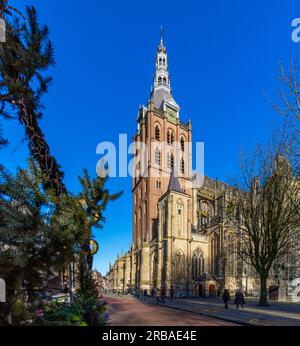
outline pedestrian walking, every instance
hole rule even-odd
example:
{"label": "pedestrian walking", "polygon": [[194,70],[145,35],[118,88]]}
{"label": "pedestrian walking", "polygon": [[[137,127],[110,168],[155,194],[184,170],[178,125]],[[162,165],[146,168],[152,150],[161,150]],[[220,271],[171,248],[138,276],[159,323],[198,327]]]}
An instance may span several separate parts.
{"label": "pedestrian walking", "polygon": [[160,296],[162,304],[166,303],[165,302],[165,298],[166,292],[165,287],[162,287],[160,292]]}
{"label": "pedestrian walking", "polygon": [[244,295],[241,290],[238,290],[235,296],[235,300],[234,304],[235,303],[237,307],[237,309],[239,309],[239,305],[241,305],[243,309],[244,308],[245,302]]}
{"label": "pedestrian walking", "polygon": [[175,294],[173,284],[170,289],[170,297],[172,301],[174,297],[174,292]]}
{"label": "pedestrian walking", "polygon": [[229,292],[227,289],[224,289],[223,295],[222,299],[223,299],[225,305],[225,309],[228,309],[228,302],[230,301],[230,297]]}
{"label": "pedestrian walking", "polygon": [[151,292],[151,297],[154,297],[155,293],[155,291],[154,287],[152,287]]}
{"label": "pedestrian walking", "polygon": [[144,289],[143,293],[144,297],[144,300],[148,299],[147,298],[147,289]]}
{"label": "pedestrian walking", "polygon": [[161,303],[161,300],[158,292],[155,288],[154,293],[154,297],[156,297],[156,300],[157,304]]}

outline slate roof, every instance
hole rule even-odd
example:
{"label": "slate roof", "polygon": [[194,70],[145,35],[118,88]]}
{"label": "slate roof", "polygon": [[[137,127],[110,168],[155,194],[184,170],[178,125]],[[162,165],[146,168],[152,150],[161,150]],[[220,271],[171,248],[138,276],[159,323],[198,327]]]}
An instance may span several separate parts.
{"label": "slate roof", "polygon": [[177,192],[182,192],[182,190],[181,190],[179,181],[178,177],[176,177],[174,173],[174,169],[173,168],[171,175],[169,183],[168,190],[171,190]]}

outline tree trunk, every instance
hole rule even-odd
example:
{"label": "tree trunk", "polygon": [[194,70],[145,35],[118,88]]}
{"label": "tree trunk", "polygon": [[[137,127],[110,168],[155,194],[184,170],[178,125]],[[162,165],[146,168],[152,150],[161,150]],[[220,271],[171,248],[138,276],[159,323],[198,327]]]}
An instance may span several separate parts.
{"label": "tree trunk", "polygon": [[56,161],[54,157],[50,153],[50,149],[40,128],[34,113],[32,110],[32,105],[31,107],[22,100],[18,104],[19,112],[19,119],[21,123],[25,126],[25,130],[29,143],[29,148],[33,158],[38,162],[43,173],[46,179],[43,183],[46,190],[50,188],[55,190],[56,194],[59,195],[62,193],[66,193],[66,189],[64,185],[62,180],[64,175]]}
{"label": "tree trunk", "polygon": [[261,275],[260,278],[260,295],[259,306],[269,306],[268,300],[267,299],[268,295],[267,288],[267,277],[263,275]]}

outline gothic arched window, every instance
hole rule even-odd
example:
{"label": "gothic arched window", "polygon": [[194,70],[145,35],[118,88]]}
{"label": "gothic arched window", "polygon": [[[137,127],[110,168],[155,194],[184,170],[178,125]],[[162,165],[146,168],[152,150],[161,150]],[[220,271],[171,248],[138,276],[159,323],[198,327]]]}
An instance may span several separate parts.
{"label": "gothic arched window", "polygon": [[160,134],[161,130],[160,132],[160,126],[157,124],[156,123],[155,130],[155,139],[159,141],[160,141]]}
{"label": "gothic arched window", "polygon": [[201,226],[205,226],[208,222],[211,216],[211,208],[207,201],[201,201],[199,207],[200,205],[200,224]]}
{"label": "gothic arched window", "polygon": [[202,276],[204,273],[204,258],[203,251],[199,248],[198,248],[193,252],[192,259],[192,280],[198,280],[200,276]]}
{"label": "gothic arched window", "polygon": [[173,153],[169,153],[168,156],[168,168],[172,169],[173,171],[174,165],[174,155]]}
{"label": "gothic arched window", "polygon": [[184,149],[185,145],[185,140],[183,136],[182,135],[180,141],[181,149],[184,153],[184,151],[185,147]]}
{"label": "gothic arched window", "polygon": [[183,285],[181,284],[186,284],[187,276],[187,265],[186,258],[182,250],[180,249],[179,249],[176,254],[172,264],[173,264],[172,273],[173,279],[175,284],[178,288]]}
{"label": "gothic arched window", "polygon": [[162,84],[162,77],[158,77],[158,84]]}
{"label": "gothic arched window", "polygon": [[170,128],[167,133],[167,141],[169,145],[173,144],[174,142],[175,137],[174,133]]}
{"label": "gothic arched window", "polygon": [[165,76],[163,79],[163,83],[166,84],[167,84],[167,78]]}

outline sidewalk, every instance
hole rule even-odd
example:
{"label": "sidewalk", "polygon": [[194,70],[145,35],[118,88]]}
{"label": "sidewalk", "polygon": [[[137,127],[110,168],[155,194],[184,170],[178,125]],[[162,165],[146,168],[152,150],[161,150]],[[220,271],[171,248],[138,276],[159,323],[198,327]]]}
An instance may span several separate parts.
{"label": "sidewalk", "polygon": [[[177,299],[171,300],[166,297],[164,306],[184,311],[192,312],[206,316],[224,320],[245,325],[268,326],[300,326],[300,303],[271,302],[269,307],[263,307],[257,306],[257,300],[251,299],[246,299],[246,305],[244,309],[240,308],[238,311],[232,301],[229,302],[229,309],[225,311],[223,301],[217,298],[195,298]],[[145,303],[152,304],[156,304],[156,300],[149,297]]]}

